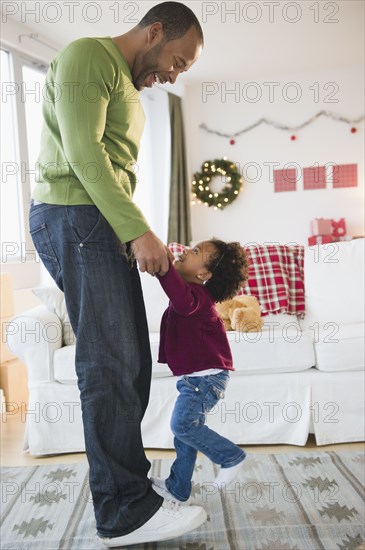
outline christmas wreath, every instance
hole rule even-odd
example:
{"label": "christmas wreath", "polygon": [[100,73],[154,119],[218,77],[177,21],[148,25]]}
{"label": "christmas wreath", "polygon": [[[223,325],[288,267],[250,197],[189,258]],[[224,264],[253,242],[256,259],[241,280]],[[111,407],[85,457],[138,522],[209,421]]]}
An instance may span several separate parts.
{"label": "christmas wreath", "polygon": [[[224,158],[225,159],[207,160],[202,165],[202,171],[194,174],[192,184],[192,192],[199,202],[203,203],[209,207],[213,206],[215,210],[219,209],[222,210],[236,199],[242,186],[242,178],[235,163]],[[211,188],[212,181],[217,176],[221,177],[224,184],[220,192],[214,192]]]}

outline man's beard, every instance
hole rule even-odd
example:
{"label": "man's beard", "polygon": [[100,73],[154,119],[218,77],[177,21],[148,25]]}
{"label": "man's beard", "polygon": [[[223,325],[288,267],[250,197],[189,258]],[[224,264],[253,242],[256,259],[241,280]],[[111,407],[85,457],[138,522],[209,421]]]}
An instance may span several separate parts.
{"label": "man's beard", "polygon": [[158,71],[158,62],[161,51],[167,41],[166,39],[162,39],[161,42],[154,47],[141,57],[141,59],[137,58],[137,60],[139,67],[137,66],[138,74],[134,75],[134,70],[132,74],[132,79],[134,87],[139,91],[144,84],[146,77],[150,74]]}

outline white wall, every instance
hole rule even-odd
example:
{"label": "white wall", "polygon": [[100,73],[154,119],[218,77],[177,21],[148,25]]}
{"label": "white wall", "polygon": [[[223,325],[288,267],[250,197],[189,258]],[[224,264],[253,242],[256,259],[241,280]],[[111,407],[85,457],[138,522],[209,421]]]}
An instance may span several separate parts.
{"label": "white wall", "polygon": [[[240,96],[224,95],[224,84],[227,89],[235,89],[235,82],[221,83],[217,77],[215,86],[210,88],[218,92],[214,95],[202,97],[203,84],[186,87],[184,104],[190,175],[201,170],[202,161],[227,156],[229,160],[239,163],[245,180],[243,188],[237,199],[223,211],[215,211],[202,205],[192,206],[193,239],[198,240],[213,236],[245,242],[297,242],[305,245],[310,231],[310,220],[316,217],[346,218],[348,234],[363,234],[364,176],[364,123],[360,123],[356,134],[350,133],[350,126],[323,117],[299,132],[287,132],[263,125],[237,138],[235,146],[229,145],[229,139],[206,133],[199,128],[200,122],[223,133],[234,133],[264,117],[289,126],[300,124],[320,111],[325,110],[337,113],[347,118],[356,118],[364,114],[363,98],[364,94],[363,68],[359,66],[308,73],[281,75],[276,78],[251,79],[246,76],[236,79]],[[304,191],[302,177],[298,181],[296,192],[274,193],[273,179],[269,167],[263,164],[271,162],[280,163],[278,169],[291,162],[296,162],[302,167],[331,163],[358,163],[358,188],[332,189],[330,184],[323,190]],[[262,99],[254,103],[247,101],[255,95],[255,87],[243,88],[249,82],[258,82],[262,91]],[[288,87],[286,97],[294,98],[297,89],[302,97],[296,102],[285,101],[285,84],[295,81],[296,87]],[[264,86],[263,82],[277,82],[271,103],[268,85]],[[309,88],[316,83],[319,91],[319,102],[315,102],[314,91]],[[215,190],[222,188],[221,182],[216,177]],[[289,138],[292,133],[297,134],[297,140],[293,142]],[[332,93],[332,103],[324,101]],[[255,167],[248,168],[247,163],[255,163]]]}
{"label": "white wall", "polygon": [[[47,37],[44,45],[26,36],[33,33],[37,34],[37,30],[36,25],[29,26],[23,23],[20,23],[11,17],[6,17],[6,22],[1,27],[1,43],[6,46],[9,46],[18,50],[18,51],[33,57],[38,60],[44,63],[50,63],[53,58],[56,54],[56,50],[60,48],[51,38]],[[38,38],[42,40],[42,36]],[[50,47],[46,46],[45,44],[49,45]]]}

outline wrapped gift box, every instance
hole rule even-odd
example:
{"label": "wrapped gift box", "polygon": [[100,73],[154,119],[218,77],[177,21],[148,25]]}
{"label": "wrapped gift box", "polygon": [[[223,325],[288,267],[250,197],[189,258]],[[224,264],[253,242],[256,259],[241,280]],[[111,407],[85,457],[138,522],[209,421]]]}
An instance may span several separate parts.
{"label": "wrapped gift box", "polygon": [[337,239],[342,238],[346,236],[346,223],[345,218],[342,218],[337,221],[335,220],[331,220],[331,235]]}
{"label": "wrapped gift box", "polygon": [[317,236],[312,236],[308,238],[308,245],[310,246],[318,244],[325,244],[330,243],[334,241],[333,237],[330,235],[315,235]]}
{"label": "wrapped gift box", "polygon": [[0,276],[1,278],[0,291],[1,303],[1,317],[11,317],[14,315],[13,292],[12,274],[3,272]]}
{"label": "wrapped gift box", "polygon": [[12,410],[20,410],[20,408],[26,406],[28,399],[28,390],[27,373],[25,365],[18,359],[14,359],[0,364],[0,384],[5,397],[6,408],[9,412]]}
{"label": "wrapped gift box", "polygon": [[332,220],[330,219],[318,218],[316,219],[311,221],[311,227],[312,235],[315,236],[328,236],[332,235]]}

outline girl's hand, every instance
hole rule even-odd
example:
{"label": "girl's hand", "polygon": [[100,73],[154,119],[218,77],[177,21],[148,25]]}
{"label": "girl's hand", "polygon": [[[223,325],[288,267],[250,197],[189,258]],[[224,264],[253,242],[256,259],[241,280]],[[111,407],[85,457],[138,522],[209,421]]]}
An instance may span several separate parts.
{"label": "girl's hand", "polygon": [[158,274],[162,276],[168,272],[169,268],[169,262],[170,254],[167,248],[157,236],[150,230],[141,236],[131,241],[131,250],[138,263],[140,272],[147,272],[152,275]]}

